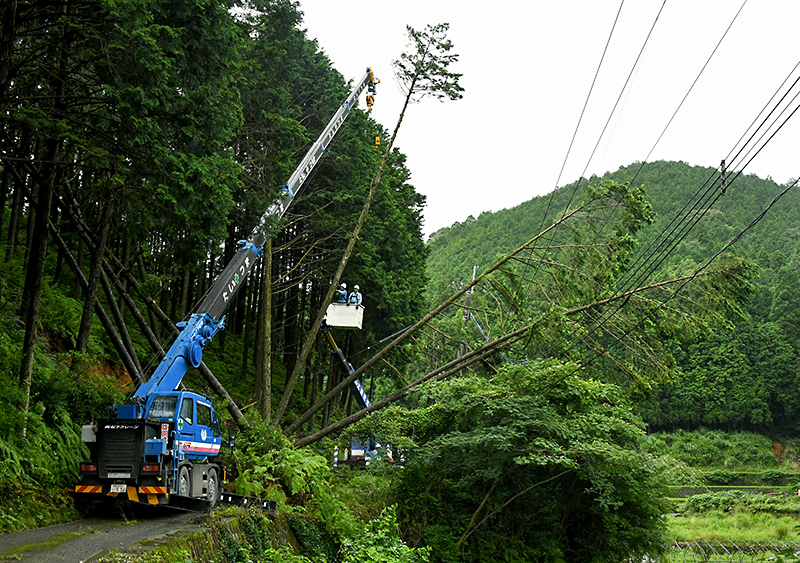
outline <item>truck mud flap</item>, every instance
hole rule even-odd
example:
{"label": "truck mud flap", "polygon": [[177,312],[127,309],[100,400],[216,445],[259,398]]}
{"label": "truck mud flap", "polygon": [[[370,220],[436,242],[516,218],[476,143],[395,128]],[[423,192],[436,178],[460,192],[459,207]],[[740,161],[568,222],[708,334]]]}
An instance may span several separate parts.
{"label": "truck mud flap", "polygon": [[253,507],[268,511],[273,516],[277,515],[277,501],[271,500],[263,500],[257,497],[252,497],[229,493],[222,493],[218,502],[219,504],[223,504],[246,507]]}

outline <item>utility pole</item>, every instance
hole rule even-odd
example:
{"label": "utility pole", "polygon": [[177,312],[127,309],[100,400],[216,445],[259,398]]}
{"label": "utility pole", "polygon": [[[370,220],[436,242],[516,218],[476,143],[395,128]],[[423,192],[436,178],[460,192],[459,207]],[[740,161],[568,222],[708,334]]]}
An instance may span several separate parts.
{"label": "utility pole", "polygon": [[[465,292],[465,305],[463,313],[463,325],[465,329],[470,318],[471,312],[471,296],[474,290],[474,286]],[[467,351],[466,335],[465,334],[460,343],[457,358],[463,357]],[[477,265],[473,265],[473,272],[472,281],[474,281],[476,276]]]}

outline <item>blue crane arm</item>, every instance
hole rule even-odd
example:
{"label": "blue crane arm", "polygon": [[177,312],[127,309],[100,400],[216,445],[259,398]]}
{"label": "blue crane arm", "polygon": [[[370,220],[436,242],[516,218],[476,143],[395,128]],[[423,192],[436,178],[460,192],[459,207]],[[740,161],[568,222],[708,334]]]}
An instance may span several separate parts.
{"label": "blue crane arm", "polygon": [[283,195],[268,208],[259,221],[246,241],[240,241],[241,245],[234,257],[221,274],[197,310],[208,314],[215,319],[219,319],[236,293],[259,256],[268,236],[278,221],[283,216],[302,188],[304,183],[324,154],[365,88],[369,88],[370,92],[374,92],[376,82],[372,70],[368,68],[366,74],[356,85],[348,97],[343,101],[332,118],[308,151],[283,188]]}
{"label": "blue crane arm", "polygon": [[[330,331],[329,327],[323,323],[323,331],[331,347],[331,353],[338,356],[343,365],[347,375],[351,375],[355,371],[352,365],[346,358],[341,348],[336,343]],[[360,380],[356,379],[349,386],[352,393],[361,410],[371,406],[371,402],[366,393]]]}
{"label": "blue crane arm", "polygon": [[217,322],[207,314],[195,313],[186,322],[178,323],[178,327],[183,329],[148,381],[140,386],[136,391],[133,396],[135,402],[144,401],[151,392],[172,390],[177,387],[188,369],[189,365],[196,368],[200,366],[204,348],[218,331],[224,329],[224,318]]}
{"label": "blue crane arm", "polygon": [[182,331],[149,380],[138,388],[133,397],[134,402],[144,402],[149,394],[155,391],[171,391],[179,385],[190,365],[196,367],[200,365],[204,348],[218,331],[224,329],[224,312],[257,262],[267,238],[283,216],[326,151],[364,90],[369,89],[367,104],[371,111],[377,81],[370,67],[365,74],[342,103],[315,142],[310,148],[283,188],[283,193],[265,212],[247,240],[240,241],[238,250],[214,283],[195,313],[184,323],[179,323]]}

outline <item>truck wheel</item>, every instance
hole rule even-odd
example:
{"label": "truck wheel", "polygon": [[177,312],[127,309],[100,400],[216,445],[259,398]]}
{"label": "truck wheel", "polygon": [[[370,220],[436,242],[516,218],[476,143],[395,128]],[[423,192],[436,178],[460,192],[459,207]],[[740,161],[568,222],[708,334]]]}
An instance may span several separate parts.
{"label": "truck wheel", "polygon": [[178,494],[182,496],[189,497],[191,496],[191,485],[189,472],[187,466],[181,466],[179,473]]}
{"label": "truck wheel", "polygon": [[218,500],[220,487],[219,486],[219,481],[217,471],[215,468],[211,468],[208,473],[207,494],[207,499],[210,503],[212,508],[214,507]]}

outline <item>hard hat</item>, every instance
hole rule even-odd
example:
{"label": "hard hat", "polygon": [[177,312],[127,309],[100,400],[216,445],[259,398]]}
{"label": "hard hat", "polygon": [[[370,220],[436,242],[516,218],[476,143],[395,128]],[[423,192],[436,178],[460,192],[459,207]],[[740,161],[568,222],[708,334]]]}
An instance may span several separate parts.
{"label": "hard hat", "polygon": [[360,289],[359,285],[355,285],[354,288],[355,290],[359,290]]}
{"label": "hard hat", "polygon": [[344,289],[346,289],[347,285],[346,287],[346,283],[341,283],[340,287]]}

